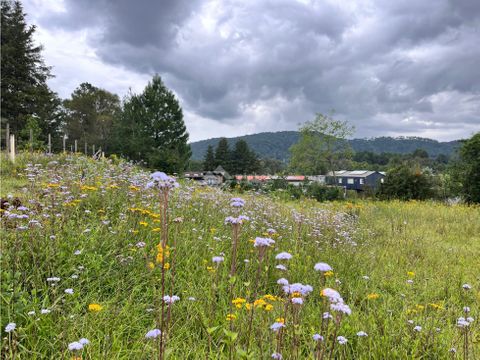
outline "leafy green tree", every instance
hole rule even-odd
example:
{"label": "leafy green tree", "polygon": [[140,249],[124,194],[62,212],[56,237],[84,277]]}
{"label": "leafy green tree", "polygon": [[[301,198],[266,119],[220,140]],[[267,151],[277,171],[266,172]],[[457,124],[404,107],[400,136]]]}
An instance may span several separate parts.
{"label": "leafy green tree", "polygon": [[[38,120],[35,116],[31,115],[27,119],[25,127],[20,131],[21,137],[29,140],[23,144],[23,149],[31,149],[36,150],[43,149],[45,144],[41,139],[42,130],[39,125]],[[33,137],[30,139],[30,135]]]}
{"label": "leafy green tree", "polygon": [[45,139],[48,132],[53,135],[60,125],[58,109],[60,102],[56,94],[47,87],[46,80],[51,77],[50,68],[45,65],[41,55],[42,47],[34,44],[33,36],[35,31],[35,26],[28,26],[25,20],[22,4],[18,1],[1,0],[1,113],[2,123],[10,123],[11,132],[21,135],[19,141],[23,140],[21,130],[24,129],[30,116],[36,116]]}
{"label": "leafy green tree", "polygon": [[434,193],[433,189],[434,185],[433,177],[429,173],[424,172],[408,163],[403,163],[395,167],[388,171],[379,191],[379,196],[383,198],[392,199],[411,200],[409,199],[424,200],[433,197]]}
{"label": "leafy green tree", "polygon": [[306,123],[300,128],[300,138],[298,143],[293,145],[290,149],[291,154],[290,165],[291,169],[308,175],[323,173],[327,170],[332,171],[335,179],[335,170],[346,165],[348,160],[351,156],[352,151],[346,139],[353,134],[354,128],[348,122],[334,119],[328,115],[324,115],[319,113],[314,120]]}
{"label": "leafy green tree", "polygon": [[183,113],[179,103],[172,92],[165,86],[160,76],[155,75],[145,88],[142,94],[137,95],[132,94],[125,100],[122,115],[116,127],[117,149],[132,160],[143,161],[150,167],[159,169],[170,173],[183,171],[187,165],[191,152],[188,142],[188,134],[183,118]]}
{"label": "leafy green tree", "polygon": [[225,138],[221,138],[219,141],[215,150],[215,166],[221,165],[225,170],[229,172],[232,170],[231,163],[231,151],[229,147],[228,140]]}
{"label": "leafy green tree", "polygon": [[471,203],[480,203],[480,132],[479,132],[463,143],[459,153],[460,155],[461,171],[460,169],[461,192],[466,202]]}
{"label": "leafy green tree", "polygon": [[208,145],[207,152],[206,150],[205,156],[203,162],[203,169],[209,171],[210,171],[214,170],[215,166],[215,157],[214,150],[212,145]]}
{"label": "leafy green tree", "polygon": [[68,137],[71,141],[78,140],[81,147],[84,143],[100,147],[106,152],[110,152],[110,147],[112,134],[111,131],[114,123],[120,114],[121,108],[118,96],[107,91],[96,87],[88,83],[82,83],[75,89],[70,98],[64,101],[64,106],[66,113],[64,130]]}
{"label": "leafy green tree", "polygon": [[259,162],[258,157],[249,147],[245,140],[238,140],[235,145],[235,147],[231,155],[231,172],[235,174],[248,174],[257,172],[259,169]]}

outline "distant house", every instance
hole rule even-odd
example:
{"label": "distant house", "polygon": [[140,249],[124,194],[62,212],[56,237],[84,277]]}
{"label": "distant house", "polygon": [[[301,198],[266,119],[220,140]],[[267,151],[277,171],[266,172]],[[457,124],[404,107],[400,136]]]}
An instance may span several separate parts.
{"label": "distant house", "polygon": [[296,186],[298,186],[306,182],[316,182],[324,184],[325,182],[325,176],[323,175],[306,176],[300,175],[289,175],[284,177],[280,176],[260,175],[236,175],[235,178],[238,181],[244,181],[262,183],[266,183],[275,180],[281,179],[285,180],[289,184]]}
{"label": "distant house", "polygon": [[220,186],[226,181],[231,179],[230,175],[219,165],[215,170],[211,171],[204,171],[188,172],[184,173],[184,178],[199,182],[202,185],[216,186]]}
{"label": "distant house", "polygon": [[348,190],[364,191],[368,189],[376,190],[383,181],[386,175],[378,171],[358,170],[351,171],[343,170],[340,171],[330,172],[327,175],[327,182],[332,185],[342,186]]}

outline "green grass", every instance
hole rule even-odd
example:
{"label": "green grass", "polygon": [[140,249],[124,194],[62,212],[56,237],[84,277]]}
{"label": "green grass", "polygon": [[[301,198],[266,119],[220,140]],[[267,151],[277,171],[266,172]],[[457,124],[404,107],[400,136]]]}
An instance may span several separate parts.
{"label": "green grass", "polygon": [[[277,345],[276,334],[269,328],[280,316],[287,320],[280,351],[285,359],[313,359],[315,344],[311,336],[322,331],[322,313],[328,310],[328,301],[319,294],[324,286],[337,289],[353,313],[343,317],[336,331],[333,322],[324,332],[327,356],[335,343],[332,359],[452,359],[449,349],[455,346],[458,358],[463,358],[464,333],[456,325],[457,318],[464,316],[463,307],[468,305],[474,318],[468,333],[468,358],[480,357],[480,333],[478,324],[480,296],[480,208],[460,205],[451,206],[430,202],[371,202],[367,201],[322,203],[306,200],[286,202],[251,193],[233,194],[183,183],[171,193],[169,204],[168,243],[171,248],[166,261],[175,266],[166,271],[166,293],[178,295],[181,300],[172,305],[172,320],[165,354],[171,359],[215,359],[240,358],[250,343],[249,357],[253,359],[270,358]],[[29,209],[30,219],[9,220],[6,213],[2,213],[1,294],[2,355],[6,358],[29,359],[71,358],[74,354],[86,359],[149,359],[158,357],[158,341],[145,339],[146,332],[159,326],[161,282],[161,264],[151,270],[147,264],[155,261],[161,234],[161,205],[157,192],[143,188],[149,175],[126,163],[115,164],[78,157],[30,155],[21,154],[14,166],[2,159],[1,197],[14,195]],[[281,277],[313,286],[313,291],[295,311],[295,325],[291,305],[285,314],[285,301],[290,302],[276,282]],[[251,303],[256,292],[256,299],[267,294],[279,297],[277,301],[266,300],[273,306],[269,312],[259,307],[254,312],[252,331],[248,333],[250,310],[232,308],[236,318],[232,323],[226,320],[232,298],[242,297]],[[223,224],[226,216],[246,214],[252,219],[242,226],[237,257],[238,268],[234,281],[229,278],[232,226]],[[276,229],[275,245],[269,249],[262,263],[257,288],[258,251],[250,240],[266,236],[269,228]],[[288,272],[275,269],[275,254],[286,250],[294,256],[287,262]],[[333,267],[334,275],[325,277],[312,269],[317,262],[325,262]],[[80,353],[69,352],[68,344],[86,337],[90,342]],[[25,169],[28,163],[39,164],[35,181],[28,181]],[[243,197],[247,205],[239,211],[229,206],[230,197]],[[217,267],[212,263],[212,257],[223,253],[226,261]],[[349,340],[345,346],[335,342],[334,331]],[[41,226],[30,225],[27,231],[15,229],[37,219]],[[90,312],[87,306],[93,303],[101,304],[102,311]],[[3,329],[12,321],[18,326],[8,334]],[[47,282],[48,277],[60,277],[55,287]],[[368,333],[368,337],[356,337],[359,330]],[[469,292],[461,288],[467,283],[473,287]],[[68,288],[75,290],[73,296],[63,292]],[[368,294],[378,294],[378,298],[369,300]],[[41,309],[50,309],[50,314],[40,314]],[[145,242],[145,248],[136,247],[137,242]],[[412,330],[417,324],[423,329],[419,332]]]}

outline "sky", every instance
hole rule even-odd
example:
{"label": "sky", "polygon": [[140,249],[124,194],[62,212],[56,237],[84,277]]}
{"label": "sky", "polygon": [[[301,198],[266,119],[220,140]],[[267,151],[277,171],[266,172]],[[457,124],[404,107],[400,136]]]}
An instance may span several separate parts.
{"label": "sky", "polygon": [[316,113],[330,114],[355,126],[354,137],[417,136],[446,141],[469,137],[480,130],[480,0],[470,0],[172,0],[23,0],[28,23],[36,25],[35,40],[44,46],[43,57],[55,76],[48,85],[64,99],[81,83],[86,82],[115,93],[123,98],[131,92],[140,93],[154,74],[158,74],[179,99],[191,141],[222,136],[230,137],[267,131],[296,130],[302,123],[314,119]]}

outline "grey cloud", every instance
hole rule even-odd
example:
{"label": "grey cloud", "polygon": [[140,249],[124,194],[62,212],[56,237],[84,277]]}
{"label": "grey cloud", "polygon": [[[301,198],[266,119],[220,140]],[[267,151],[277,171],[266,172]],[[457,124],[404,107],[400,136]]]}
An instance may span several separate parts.
{"label": "grey cloud", "polygon": [[[270,124],[292,129],[300,122],[311,119],[317,111],[326,112],[334,108],[339,117],[349,119],[368,134],[380,135],[384,132],[408,132],[461,126],[480,127],[480,74],[478,67],[480,56],[478,41],[480,30],[480,2],[476,0],[408,1],[373,0],[355,9],[323,1],[300,2],[284,0],[244,1],[138,1],[82,1],[66,0],[67,14],[52,16],[45,20],[45,25],[73,29],[83,27],[100,29],[89,43],[104,61],[142,73],[160,73],[181,98],[188,110],[201,116],[226,123],[233,123],[248,116],[259,116],[250,110],[261,103],[272,112],[257,119],[259,130]],[[456,104],[448,100],[455,95]]]}

